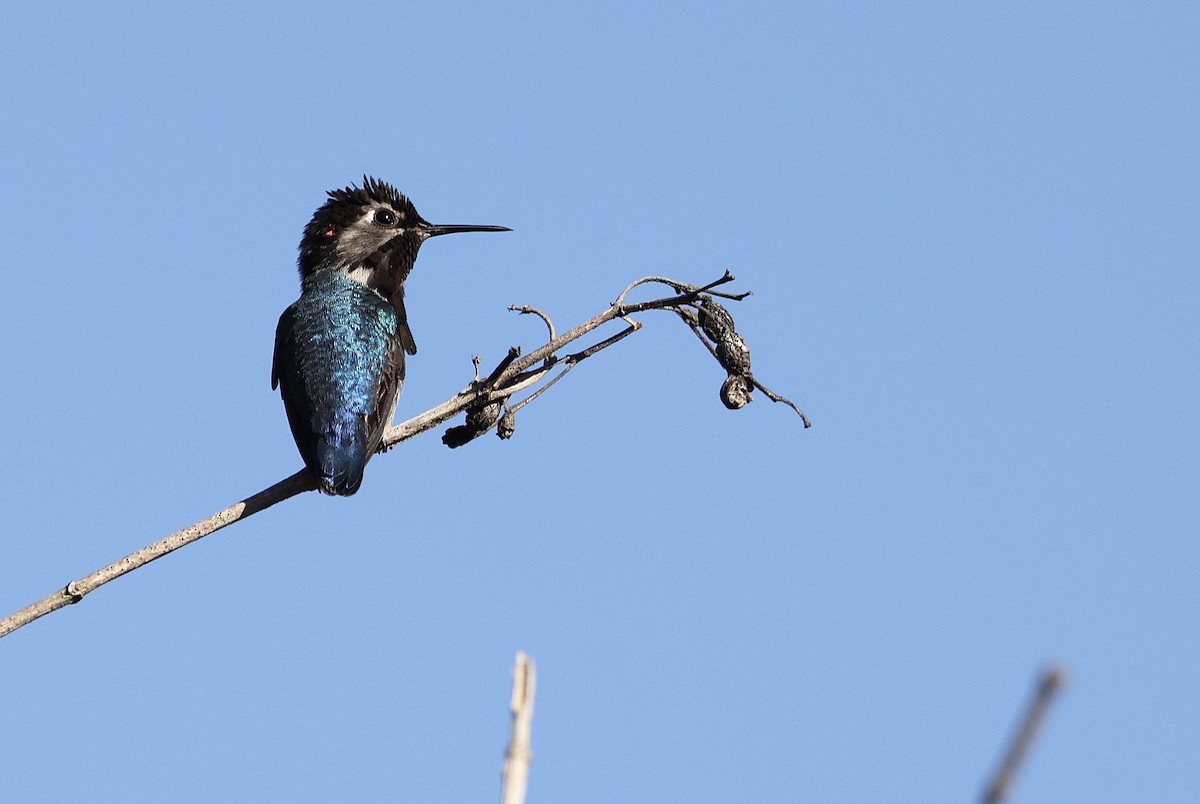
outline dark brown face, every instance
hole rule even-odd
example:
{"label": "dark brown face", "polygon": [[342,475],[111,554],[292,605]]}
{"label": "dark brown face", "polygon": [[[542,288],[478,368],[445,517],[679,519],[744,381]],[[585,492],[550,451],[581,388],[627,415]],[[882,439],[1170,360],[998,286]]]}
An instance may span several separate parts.
{"label": "dark brown face", "polygon": [[[330,192],[328,201],[316,211],[306,228],[301,242],[299,263],[302,279],[322,267],[339,268],[353,273],[384,271],[397,282],[402,282],[415,260],[420,244],[428,235],[429,224],[421,218],[410,201],[388,184],[364,176],[364,188],[351,187]],[[366,277],[355,277],[364,282]]]}
{"label": "dark brown face", "polygon": [[411,270],[421,244],[430,237],[464,232],[511,231],[505,227],[492,225],[450,224],[433,225],[423,219],[408,198],[386,183],[365,176],[363,189],[352,187],[328,192],[329,200],[316,212],[306,228],[300,247],[299,265],[302,281],[322,270],[344,271],[352,279],[376,290],[396,303],[402,293],[401,286]]}

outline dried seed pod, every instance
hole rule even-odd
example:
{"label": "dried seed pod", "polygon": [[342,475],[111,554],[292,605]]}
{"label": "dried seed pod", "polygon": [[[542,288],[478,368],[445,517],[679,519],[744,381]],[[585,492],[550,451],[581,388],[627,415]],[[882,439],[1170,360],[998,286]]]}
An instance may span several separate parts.
{"label": "dried seed pod", "polygon": [[497,401],[488,404],[473,406],[467,410],[465,424],[449,428],[443,435],[442,440],[445,445],[452,449],[462,446],[481,435],[487,432],[499,417],[502,409],[502,403]]}
{"label": "dried seed pod", "polygon": [[515,413],[510,409],[506,409],[500,419],[497,429],[497,434],[500,439],[506,440],[512,437],[515,431]]}
{"label": "dried seed pod", "polygon": [[734,321],[730,313],[721,305],[711,298],[705,297],[699,304],[699,322],[702,329],[709,338],[715,343],[721,342],[727,335],[735,331]]}
{"label": "dried seed pod", "polygon": [[466,417],[466,425],[476,430],[481,434],[489,429],[496,422],[500,415],[503,407],[501,402],[497,401],[482,406],[469,408]]}
{"label": "dried seed pod", "polygon": [[470,428],[464,425],[458,425],[447,429],[442,437],[443,444],[452,449],[460,447],[468,443],[479,435]]}
{"label": "dried seed pod", "polygon": [[730,374],[720,388],[720,397],[722,402],[728,409],[735,410],[740,409],[752,401],[753,380],[748,376],[736,374]]}
{"label": "dried seed pod", "polygon": [[730,329],[724,338],[717,342],[715,350],[717,358],[723,368],[731,375],[748,375],[750,371],[750,351],[748,345],[742,337]]}

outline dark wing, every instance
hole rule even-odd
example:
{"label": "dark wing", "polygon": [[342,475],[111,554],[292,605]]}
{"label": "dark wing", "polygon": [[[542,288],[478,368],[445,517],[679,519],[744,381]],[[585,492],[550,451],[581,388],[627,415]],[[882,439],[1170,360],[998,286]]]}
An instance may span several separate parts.
{"label": "dark wing", "polygon": [[271,387],[273,391],[278,388],[284,371],[281,354],[283,345],[293,329],[292,308],[288,307],[281,316],[277,326],[273,356],[271,380]]}
{"label": "dark wing", "polygon": [[317,456],[317,436],[312,425],[314,406],[311,399],[304,391],[297,358],[295,314],[295,305],[287,308],[280,317],[277,327],[272,369],[272,388],[280,389],[293,437],[304,463],[315,471],[319,464]]}
{"label": "dark wing", "polygon": [[[417,351],[415,341],[407,321],[407,315],[404,303],[404,288],[402,284],[390,295],[389,300],[396,313],[398,325],[398,336],[404,351],[410,355],[415,355]],[[400,360],[401,370],[401,378],[403,374],[403,355]]]}
{"label": "dark wing", "polygon": [[[386,360],[386,366],[376,391],[374,404],[366,416],[366,426],[369,454],[373,454],[378,450],[382,440],[383,433],[392,422],[405,377],[405,356],[404,333],[408,332],[407,325],[400,324],[395,337],[391,339]],[[409,343],[412,335],[408,335]]]}

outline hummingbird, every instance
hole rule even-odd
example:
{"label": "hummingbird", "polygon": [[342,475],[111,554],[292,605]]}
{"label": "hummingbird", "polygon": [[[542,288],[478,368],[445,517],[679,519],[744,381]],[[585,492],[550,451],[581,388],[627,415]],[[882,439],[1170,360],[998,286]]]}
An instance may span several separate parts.
{"label": "hummingbird", "polygon": [[417,351],[404,306],[404,284],[424,240],[440,235],[479,231],[512,231],[506,227],[486,225],[434,225],[421,217],[410,200],[388,183],[364,175],[363,186],[332,190],[305,228],[299,248],[300,297],[282,313],[277,326],[272,371],[272,389],[279,387],[293,436],[303,460],[325,494],[350,496],[360,488],[366,463],[379,448],[385,428],[391,422],[405,378],[405,357]]}

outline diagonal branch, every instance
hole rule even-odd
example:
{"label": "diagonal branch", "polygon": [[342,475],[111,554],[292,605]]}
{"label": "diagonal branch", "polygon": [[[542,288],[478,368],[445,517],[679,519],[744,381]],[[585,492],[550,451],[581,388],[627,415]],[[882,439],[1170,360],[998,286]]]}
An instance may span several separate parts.
{"label": "diagonal branch", "polygon": [[214,532],[304,491],[316,490],[317,484],[306,468],[266,489],[120,559],[115,562],[80,579],[70,582],[62,589],[0,620],[0,637],[5,636],[18,628],[65,606],[79,602],[86,594],[127,573]]}
{"label": "diagonal branch", "polygon": [[[712,296],[734,301],[744,299],[748,293],[734,295],[713,290],[735,279],[727,270],[723,276],[707,285],[697,286],[662,277],[647,277],[630,284],[607,309],[559,336],[548,315],[532,307],[510,308],[540,316],[550,331],[550,341],[525,355],[515,346],[485,379],[474,379],[468,387],[446,401],[386,431],[380,448],[382,452],[466,412],[496,411],[496,415],[461,437],[463,444],[496,426],[501,408],[504,412],[499,435],[509,438],[515,426],[515,411],[528,405],[582,361],[614,345],[642,328],[630,315],[653,310],[673,310],[703,338],[695,323],[696,313],[716,304]],[[0,638],[47,614],[82,600],[85,595],[125,574],[197,540],[303,492],[318,488],[307,468],[192,525],[167,536],[99,570],[71,582],[62,589],[0,620]],[[562,348],[616,319],[624,319],[628,328],[561,359],[566,365],[554,378],[521,402],[510,406],[509,398],[542,382],[560,360],[556,355]],[[634,288],[651,283],[666,284],[676,295],[626,304],[625,298]],[[729,378],[751,383],[775,401],[787,402],[810,425],[802,411],[788,400],[773,394],[747,374],[735,377],[731,370]],[[745,352],[744,361],[748,370],[748,346],[736,335]],[[706,342],[714,356],[721,360],[721,343],[716,350]],[[725,312],[731,334],[733,319]]]}

